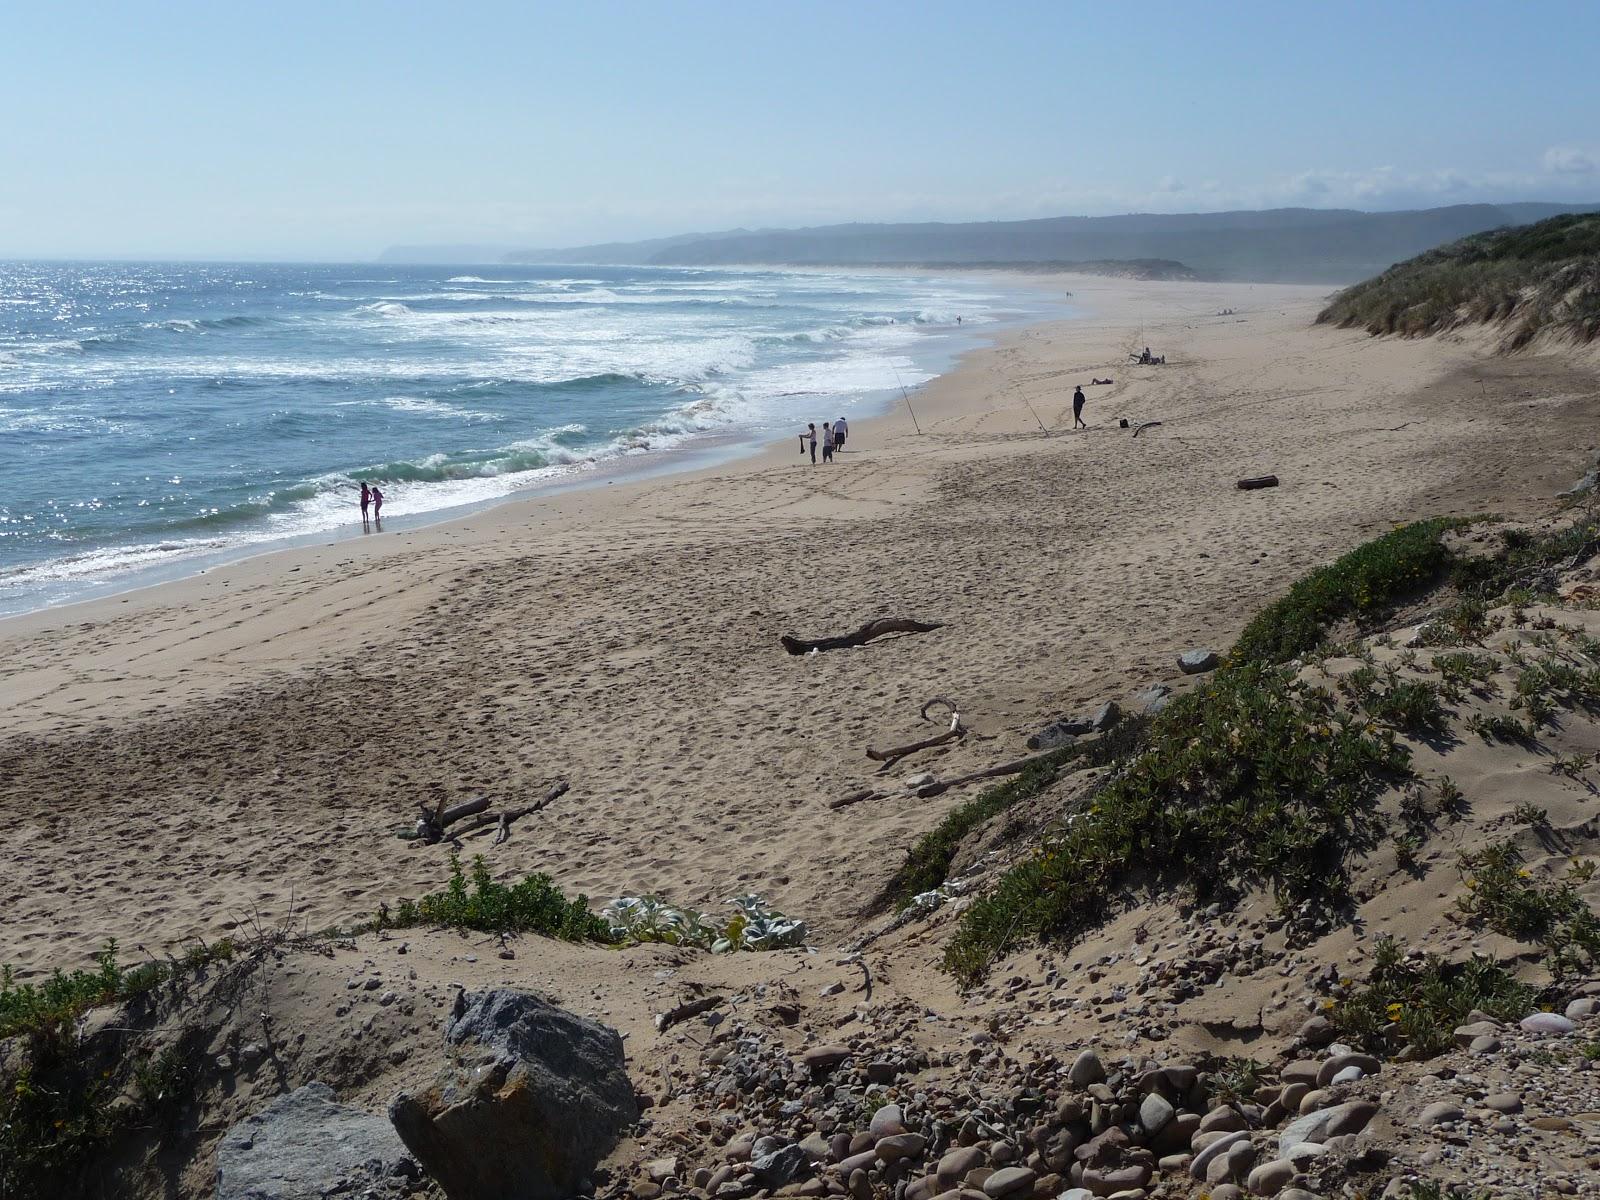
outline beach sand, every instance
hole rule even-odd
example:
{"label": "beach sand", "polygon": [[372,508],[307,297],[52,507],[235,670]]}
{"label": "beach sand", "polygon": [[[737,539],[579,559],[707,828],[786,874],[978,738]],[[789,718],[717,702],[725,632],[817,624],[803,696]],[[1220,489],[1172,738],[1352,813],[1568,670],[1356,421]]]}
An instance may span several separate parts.
{"label": "beach sand", "polygon": [[[566,776],[572,791],[492,849],[487,836],[467,840],[502,879],[538,869],[597,901],[644,891],[696,906],[755,890],[831,939],[853,929],[915,837],[975,790],[868,802],[835,812],[826,803],[883,778],[955,773],[1016,757],[1037,725],[1177,675],[1173,656],[1192,645],[1224,649],[1247,616],[1308,569],[1396,522],[1436,513],[1531,512],[1582,474],[1600,401],[1591,362],[1553,354],[1490,359],[1476,340],[1393,341],[1311,325],[1328,289],[1062,278],[1085,315],[1012,333],[913,396],[921,434],[904,411],[853,423],[848,447],[831,468],[801,460],[794,439],[720,468],[516,501],[433,527],[257,557],[156,588],[0,622],[0,798],[4,803],[1,959],[26,970],[79,965],[109,937],[154,951],[290,909],[316,929],[441,886],[448,855],[397,839],[421,803],[484,794],[519,804]],[[917,710],[933,695],[953,697],[978,737],[908,760],[880,778],[864,750],[930,735]],[[944,623],[938,631],[810,657],[787,656],[778,636],[838,634],[884,614]],[[1087,389],[1089,431],[1070,433],[1072,386],[1096,374],[1117,382]],[[1127,351],[1149,343],[1167,366],[1128,366]],[[1242,493],[1236,479],[1272,472],[1282,487]],[[1116,419],[1162,421],[1134,440]]]}

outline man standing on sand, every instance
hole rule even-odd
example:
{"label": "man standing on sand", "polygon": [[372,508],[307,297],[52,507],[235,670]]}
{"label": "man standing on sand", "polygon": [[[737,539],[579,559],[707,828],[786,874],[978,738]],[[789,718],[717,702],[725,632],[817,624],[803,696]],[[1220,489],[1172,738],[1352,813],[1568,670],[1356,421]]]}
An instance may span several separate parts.
{"label": "man standing on sand", "polygon": [[823,463],[832,463],[835,447],[835,440],[833,430],[829,423],[823,422]]}
{"label": "man standing on sand", "polygon": [[1085,397],[1081,385],[1077,385],[1072,400],[1073,405],[1074,429],[1081,427],[1088,428],[1081,415],[1085,402]]}
{"label": "man standing on sand", "polygon": [[842,450],[845,444],[848,430],[846,419],[841,417],[835,421],[833,426],[834,440],[836,450]]}
{"label": "man standing on sand", "polygon": [[810,457],[813,466],[817,461],[817,436],[815,423],[808,423],[807,431],[800,435],[802,453],[804,455],[809,445]]}

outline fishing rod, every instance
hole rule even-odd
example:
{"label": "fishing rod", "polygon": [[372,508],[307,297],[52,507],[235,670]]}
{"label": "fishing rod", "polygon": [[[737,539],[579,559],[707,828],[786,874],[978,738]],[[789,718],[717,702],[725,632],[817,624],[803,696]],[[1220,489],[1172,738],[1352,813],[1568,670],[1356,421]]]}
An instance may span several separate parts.
{"label": "fishing rod", "polygon": [[1017,386],[1017,393],[1023,402],[1035,419],[1044,435],[1048,437],[1049,432],[1039,415],[1025,395],[1022,391],[1019,383]]}
{"label": "fishing rod", "polygon": [[908,393],[898,373],[897,367],[893,367],[895,373],[905,402],[918,434],[922,434],[914,409],[911,404]]}

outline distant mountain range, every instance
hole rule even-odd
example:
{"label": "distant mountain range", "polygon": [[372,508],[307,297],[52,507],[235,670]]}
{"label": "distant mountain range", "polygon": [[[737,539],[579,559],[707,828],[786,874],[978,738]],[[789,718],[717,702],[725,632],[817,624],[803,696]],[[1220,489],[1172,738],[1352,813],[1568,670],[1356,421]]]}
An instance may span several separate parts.
{"label": "distant mountain range", "polygon": [[787,230],[740,230],[564,248],[525,249],[449,246],[396,246],[383,253],[381,261],[702,266],[755,265],[800,266],[992,266],[1091,263],[1100,266],[1136,260],[1166,260],[1206,279],[1349,284],[1440,244],[1496,228],[1524,225],[1565,213],[1600,211],[1600,205],[1512,204],[1462,205],[1395,213],[1293,208],[1192,214],[1139,214],[970,223],[849,224]]}

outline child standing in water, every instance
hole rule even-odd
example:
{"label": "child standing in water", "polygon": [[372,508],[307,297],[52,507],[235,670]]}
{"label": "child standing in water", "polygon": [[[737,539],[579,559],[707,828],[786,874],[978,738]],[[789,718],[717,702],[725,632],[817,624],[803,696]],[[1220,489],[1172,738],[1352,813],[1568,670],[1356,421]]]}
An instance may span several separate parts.
{"label": "child standing in water", "polygon": [[381,509],[384,497],[379,487],[373,486],[370,492],[373,511],[374,520],[381,524]]}
{"label": "child standing in water", "polygon": [[360,499],[359,501],[362,521],[364,525],[368,522],[368,512],[371,499],[371,495],[368,484],[362,480],[360,491]]}

